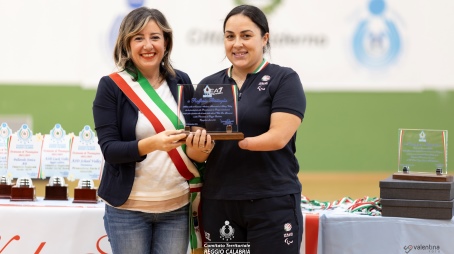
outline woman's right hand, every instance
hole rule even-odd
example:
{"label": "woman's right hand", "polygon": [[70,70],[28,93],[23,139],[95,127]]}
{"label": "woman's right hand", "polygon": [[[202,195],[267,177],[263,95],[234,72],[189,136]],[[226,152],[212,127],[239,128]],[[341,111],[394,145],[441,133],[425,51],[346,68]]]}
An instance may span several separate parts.
{"label": "woman's right hand", "polygon": [[157,150],[162,151],[169,151],[178,147],[186,143],[186,133],[183,132],[183,130],[167,130],[159,133],[150,137],[140,140],[138,144],[139,148],[139,154],[142,156]]}

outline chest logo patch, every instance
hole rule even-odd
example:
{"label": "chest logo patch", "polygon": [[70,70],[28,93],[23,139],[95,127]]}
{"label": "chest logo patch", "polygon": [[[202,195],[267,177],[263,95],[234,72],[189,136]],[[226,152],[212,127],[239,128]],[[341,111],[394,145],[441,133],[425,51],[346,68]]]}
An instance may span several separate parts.
{"label": "chest logo patch", "polygon": [[264,75],[261,79],[261,82],[258,83],[258,85],[257,89],[260,91],[264,91],[269,82],[268,81],[272,78],[268,75]]}

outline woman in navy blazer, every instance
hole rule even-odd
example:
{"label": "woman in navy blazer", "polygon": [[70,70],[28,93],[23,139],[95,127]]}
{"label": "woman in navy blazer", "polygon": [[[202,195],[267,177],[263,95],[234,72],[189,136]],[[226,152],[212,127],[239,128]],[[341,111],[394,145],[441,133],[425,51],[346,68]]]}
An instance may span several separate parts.
{"label": "woman in navy blazer", "polygon": [[[114,206],[120,206],[126,201],[130,194],[135,174],[135,163],[144,160],[146,155],[140,156],[138,150],[138,141],[135,134],[136,125],[138,118],[138,109],[120,89],[109,76],[105,76],[100,79],[93,107],[93,111],[98,139],[103,142],[100,145],[106,162],[103,171],[101,183],[98,190],[98,195],[105,201]],[[176,77],[169,77],[166,80],[175,101],[177,101],[177,84],[191,84],[191,80],[187,74],[175,69]],[[120,140],[124,142],[113,143],[110,147],[102,145],[114,140]],[[106,111],[105,106],[111,104],[116,107]],[[110,103],[112,100],[116,100],[115,104]],[[189,95],[190,91],[183,94]],[[111,148],[111,152],[105,151]],[[111,191],[113,187],[117,191]]]}
{"label": "woman in navy blazer", "polygon": [[[184,163],[186,169],[195,175],[199,174],[192,161],[203,162],[211,149],[211,140],[200,139],[201,131],[187,135],[177,128],[178,111],[177,100],[177,84],[192,84],[187,73],[174,69],[170,63],[170,56],[173,45],[172,31],[163,14],[159,10],[142,7],[129,12],[121,24],[114,52],[114,59],[119,72],[101,78],[93,104],[93,115],[99,144],[105,159],[105,165],[97,194],[106,202],[104,219],[104,223],[113,253],[144,254],[142,253],[167,254],[187,253],[189,241],[189,185],[186,178],[182,176],[169,152],[175,152]],[[123,91],[127,88],[138,96],[146,107],[143,113],[130,99]],[[156,116],[164,128],[162,131],[149,121],[147,113],[148,109]],[[184,95],[190,96],[193,91],[192,86],[185,86]],[[186,152],[181,148],[186,143]]]}

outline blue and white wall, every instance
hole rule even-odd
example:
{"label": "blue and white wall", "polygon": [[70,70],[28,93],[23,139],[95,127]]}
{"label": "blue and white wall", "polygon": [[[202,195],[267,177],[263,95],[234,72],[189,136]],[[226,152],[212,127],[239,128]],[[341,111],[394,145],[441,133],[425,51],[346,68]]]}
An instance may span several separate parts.
{"label": "blue and white wall", "polygon": [[380,171],[393,172],[397,169],[398,128],[454,130],[454,12],[454,0],[343,0],[105,0],[0,0],[0,123],[5,122],[15,131],[26,122],[35,133],[48,133],[57,122],[68,131],[77,133],[85,125],[93,126],[92,103],[99,78],[115,71],[111,54],[119,22],[133,8],[145,5],[163,10],[173,28],[175,36],[175,47],[172,57],[175,66],[189,73],[194,83],[199,82],[203,77],[230,65],[225,59],[222,38],[223,19],[234,6],[244,3],[254,4],[266,10],[271,28],[271,55],[265,56],[272,62],[293,68],[300,74],[308,101],[306,114],[297,136],[297,154],[302,171]]}
{"label": "blue and white wall", "polygon": [[100,77],[113,71],[112,48],[120,20],[132,9],[144,5],[159,9],[166,15],[174,30],[175,45],[172,57],[175,67],[188,72],[195,84],[205,76],[229,65],[224,56],[222,41],[222,27],[224,16],[236,5],[243,3],[253,4],[266,9],[271,31],[271,54],[266,56],[271,62],[291,67],[299,73],[307,91],[416,91],[428,89],[453,90],[454,86],[454,2],[449,0],[428,1],[424,0],[343,0],[224,0],[220,1],[206,0],[149,0],[145,1],[137,0],[0,0],[0,84],[79,84],[85,87],[95,88]]}

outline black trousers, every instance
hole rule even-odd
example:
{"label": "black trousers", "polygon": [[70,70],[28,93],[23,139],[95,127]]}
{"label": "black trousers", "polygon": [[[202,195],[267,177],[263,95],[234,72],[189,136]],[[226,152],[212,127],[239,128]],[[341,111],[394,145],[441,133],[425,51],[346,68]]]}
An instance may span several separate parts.
{"label": "black trousers", "polygon": [[303,219],[301,209],[301,193],[282,196],[250,200],[217,200],[202,198],[202,223],[207,245],[219,247],[223,245],[215,245],[215,243],[228,243],[233,244],[248,243],[250,246],[250,253],[255,254],[299,254],[303,230]]}

